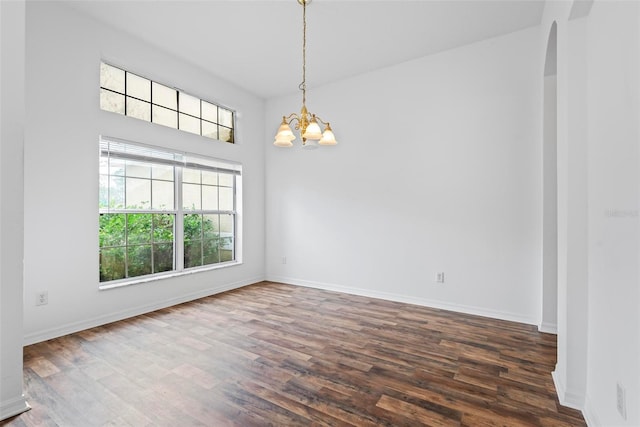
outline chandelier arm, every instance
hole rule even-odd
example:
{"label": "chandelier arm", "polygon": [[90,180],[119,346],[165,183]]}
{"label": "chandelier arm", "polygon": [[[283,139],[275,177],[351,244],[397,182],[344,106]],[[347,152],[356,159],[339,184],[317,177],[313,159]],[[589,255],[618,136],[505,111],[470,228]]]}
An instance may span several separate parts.
{"label": "chandelier arm", "polygon": [[328,125],[330,123],[328,122],[327,122],[321,119],[319,116],[315,115],[314,114],[315,119],[324,125]]}
{"label": "chandelier arm", "polygon": [[288,125],[290,125],[295,121],[301,122],[300,121],[300,119],[297,113],[291,113],[290,115],[285,117],[285,119]]}

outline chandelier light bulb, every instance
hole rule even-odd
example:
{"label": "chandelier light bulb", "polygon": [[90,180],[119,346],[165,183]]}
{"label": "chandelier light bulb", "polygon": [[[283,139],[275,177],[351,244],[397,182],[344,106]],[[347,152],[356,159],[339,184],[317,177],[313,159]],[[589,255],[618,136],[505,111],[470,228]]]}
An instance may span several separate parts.
{"label": "chandelier light bulb", "polygon": [[335,136],[329,124],[327,122],[325,130],[322,135],[322,137],[319,142],[320,145],[336,145],[337,143]]}
{"label": "chandelier light bulb", "polygon": [[286,138],[292,141],[296,139],[296,138],[292,131],[290,127],[286,122],[286,120],[283,116],[283,122],[280,126],[278,130],[278,132],[276,136],[276,139],[282,138]]}
{"label": "chandelier light bulb", "polygon": [[294,145],[293,144],[290,139],[286,138],[279,138],[277,136],[274,142],[274,145],[278,147],[291,147]]}
{"label": "chandelier light bulb", "polygon": [[302,136],[304,139],[313,140],[319,140],[322,136],[322,132],[317,122],[315,115],[313,115],[311,120],[307,127]]}

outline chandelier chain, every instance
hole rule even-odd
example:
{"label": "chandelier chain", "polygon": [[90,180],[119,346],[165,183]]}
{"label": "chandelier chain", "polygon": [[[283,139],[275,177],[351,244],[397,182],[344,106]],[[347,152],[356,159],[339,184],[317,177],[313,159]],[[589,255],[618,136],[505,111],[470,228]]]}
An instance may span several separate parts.
{"label": "chandelier chain", "polygon": [[306,105],[306,29],[307,25],[306,20],[306,6],[307,0],[302,0],[303,12],[303,41],[302,52],[303,64],[302,71],[303,77],[301,85],[300,83],[300,88],[303,93],[303,106]]}

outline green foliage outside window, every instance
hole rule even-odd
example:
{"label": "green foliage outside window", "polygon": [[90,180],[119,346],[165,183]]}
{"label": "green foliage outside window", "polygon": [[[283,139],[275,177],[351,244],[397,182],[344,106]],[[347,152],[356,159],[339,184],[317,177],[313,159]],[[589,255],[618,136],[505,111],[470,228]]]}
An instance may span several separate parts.
{"label": "green foliage outside window", "polygon": [[[174,214],[136,213],[100,214],[99,238],[100,242],[100,281],[103,282],[174,270]],[[184,219],[184,267],[189,268],[233,260],[233,238],[221,236],[219,230],[219,215],[185,214]]]}
{"label": "green foliage outside window", "polygon": [[219,224],[219,215],[215,214],[211,215],[191,214],[184,215],[184,267],[187,268],[233,260],[232,250],[228,249],[232,244],[232,238],[221,236]]}

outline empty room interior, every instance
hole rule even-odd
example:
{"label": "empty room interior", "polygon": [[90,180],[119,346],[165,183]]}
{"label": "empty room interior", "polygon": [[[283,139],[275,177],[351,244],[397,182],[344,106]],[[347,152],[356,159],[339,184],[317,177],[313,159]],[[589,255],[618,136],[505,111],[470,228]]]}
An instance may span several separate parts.
{"label": "empty room interior", "polygon": [[640,426],[640,2],[631,0],[409,1],[262,0],[258,1],[0,1],[1,84],[0,209],[0,421],[10,426],[275,425]]}

